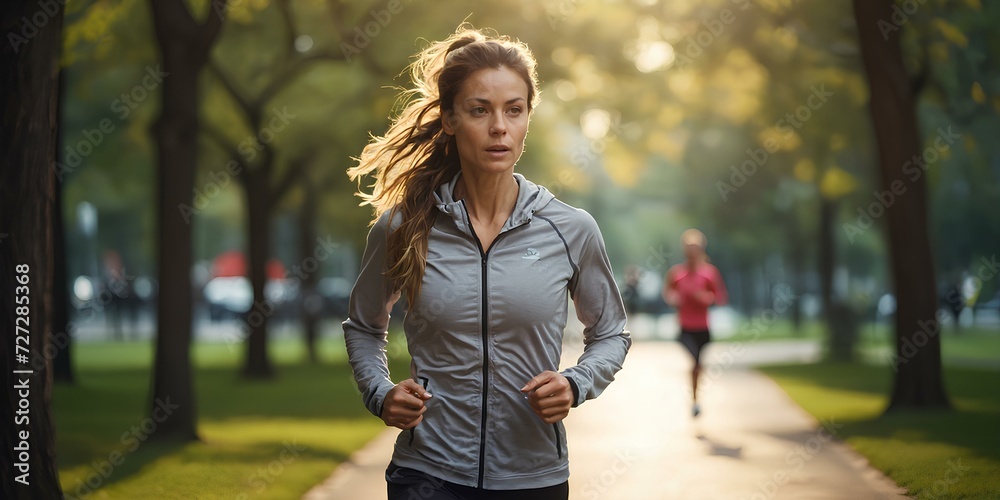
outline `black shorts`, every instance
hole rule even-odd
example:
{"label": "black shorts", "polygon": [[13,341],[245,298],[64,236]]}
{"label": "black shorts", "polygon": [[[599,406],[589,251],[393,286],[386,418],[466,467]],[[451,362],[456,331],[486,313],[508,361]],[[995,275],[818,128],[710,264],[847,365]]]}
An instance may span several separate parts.
{"label": "black shorts", "polygon": [[569,496],[568,481],[551,487],[516,490],[488,490],[451,483],[414,469],[399,467],[390,462],[386,472],[388,500],[504,500],[508,499],[529,500],[567,500]]}
{"label": "black shorts", "polygon": [[679,340],[687,349],[693,358],[696,366],[700,366],[700,356],[704,347],[710,340],[710,334],[708,330],[688,330],[682,329],[680,335]]}

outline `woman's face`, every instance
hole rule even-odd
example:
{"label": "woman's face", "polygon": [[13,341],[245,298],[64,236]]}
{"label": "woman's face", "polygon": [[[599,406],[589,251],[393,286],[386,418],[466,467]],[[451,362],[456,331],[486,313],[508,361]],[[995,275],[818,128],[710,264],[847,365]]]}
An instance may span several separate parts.
{"label": "woman's face", "polygon": [[527,84],[516,72],[506,67],[481,69],[471,74],[462,85],[455,99],[453,109],[443,117],[443,128],[446,133],[455,136],[462,169],[482,173],[502,173],[511,171],[523,151],[529,120]]}
{"label": "woman's face", "polygon": [[700,245],[694,244],[689,244],[684,245],[684,251],[687,261],[692,262],[696,262],[700,261],[703,257],[705,253],[704,249]]}

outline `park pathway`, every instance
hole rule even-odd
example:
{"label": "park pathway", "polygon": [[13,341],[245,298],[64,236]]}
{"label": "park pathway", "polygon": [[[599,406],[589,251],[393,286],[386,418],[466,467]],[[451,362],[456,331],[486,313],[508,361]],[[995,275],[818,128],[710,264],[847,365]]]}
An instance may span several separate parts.
{"label": "park pathway", "polygon": [[[601,397],[573,410],[566,421],[571,465],[571,500],[714,499],[764,500],[771,499],[864,499],[905,498],[905,492],[840,441],[832,438],[844,424],[837,422],[818,422],[796,405],[773,381],[749,367],[765,361],[814,359],[819,353],[818,344],[807,342],[758,342],[734,348],[734,344],[711,344],[706,354],[711,367],[702,380],[702,416],[691,418],[687,385],[689,361],[677,342],[636,341],[616,381]],[[337,469],[330,478],[306,494],[305,500],[361,500],[385,498],[384,472],[397,431],[389,428]],[[565,364],[572,363],[580,352],[567,349]]]}

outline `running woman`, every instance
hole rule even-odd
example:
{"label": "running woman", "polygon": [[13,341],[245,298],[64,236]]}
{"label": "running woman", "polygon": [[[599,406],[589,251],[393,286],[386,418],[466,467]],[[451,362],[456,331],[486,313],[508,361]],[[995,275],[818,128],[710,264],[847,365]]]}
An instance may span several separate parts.
{"label": "running woman", "polygon": [[708,308],[713,305],[724,305],[727,301],[727,292],[720,273],[716,267],[708,262],[706,251],[707,239],[701,231],[692,228],[682,232],[681,241],[685,256],[685,262],[674,266],[668,270],[663,289],[663,298],[669,304],[677,308],[681,331],[679,339],[693,358],[693,367],[691,373],[692,399],[692,416],[697,417],[701,412],[697,397],[698,380],[701,369],[701,353],[704,347],[711,339],[709,327]]}
{"label": "running woman", "polygon": [[[573,408],[601,394],[621,367],[631,343],[623,305],[597,223],[588,213],[557,200],[551,192],[513,171],[523,149],[531,113],[539,102],[535,60],[525,44],[463,27],[456,34],[419,52],[411,69],[414,89],[404,92],[404,107],[385,135],[368,144],[350,176],[374,175],[373,192],[362,196],[377,212],[343,328],[350,362],[366,407],[388,425],[401,429],[386,476],[389,499],[462,500],[486,499],[567,500],[569,470],[563,420]],[[402,294],[407,305],[403,328],[412,362],[409,376],[395,384],[390,378],[385,352],[390,309]],[[569,296],[584,327],[585,350],[575,365],[558,372]]]}

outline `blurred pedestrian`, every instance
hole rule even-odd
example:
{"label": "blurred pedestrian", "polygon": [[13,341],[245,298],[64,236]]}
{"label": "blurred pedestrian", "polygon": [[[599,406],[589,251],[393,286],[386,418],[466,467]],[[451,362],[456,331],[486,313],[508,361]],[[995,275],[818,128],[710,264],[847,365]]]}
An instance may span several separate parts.
{"label": "blurred pedestrian", "polygon": [[955,327],[955,331],[960,331],[961,326],[960,321],[961,314],[966,305],[966,301],[963,292],[960,279],[955,279],[952,285],[946,287],[944,292],[941,295],[941,302],[947,307],[947,311],[951,314]]}
{"label": "blurred pedestrian", "polygon": [[625,275],[625,283],[622,292],[622,296],[627,315],[633,315],[638,311],[640,298],[638,289],[640,278],[640,272],[637,266],[631,265],[626,268]]}
{"label": "blurred pedestrian", "polygon": [[671,267],[666,274],[663,290],[663,298],[669,304],[677,308],[680,327],[680,341],[692,356],[693,364],[691,375],[692,399],[692,416],[697,417],[701,411],[697,397],[698,380],[701,370],[701,353],[706,344],[711,340],[709,325],[708,308],[713,305],[724,305],[728,298],[724,282],[717,268],[709,263],[706,251],[707,239],[701,231],[691,228],[681,234],[681,243],[685,257],[685,262]]}
{"label": "blurred pedestrian", "polygon": [[103,269],[100,277],[101,285],[101,291],[98,302],[103,303],[106,324],[115,340],[126,340],[123,325],[123,316],[127,315],[134,335],[137,327],[137,314],[136,299],[132,281],[134,277],[127,276],[123,259],[117,250],[106,250],[103,255]]}
{"label": "blurred pedestrian", "polygon": [[[404,92],[405,106],[386,134],[371,141],[350,173],[352,179],[374,174],[373,193],[361,195],[377,211],[343,327],[348,353],[366,407],[388,425],[401,429],[386,475],[389,499],[568,499],[568,461],[563,423],[571,408],[600,395],[620,369],[631,343],[624,308],[597,224],[589,214],[559,201],[548,191],[513,171],[523,150],[530,114],[539,101],[534,57],[524,44],[463,27],[456,34],[421,51],[411,67],[415,89]],[[391,380],[385,353],[390,308],[402,294],[408,302],[403,328],[412,362],[409,377],[395,385]],[[577,365],[558,372],[569,294],[584,330],[586,347]]]}

